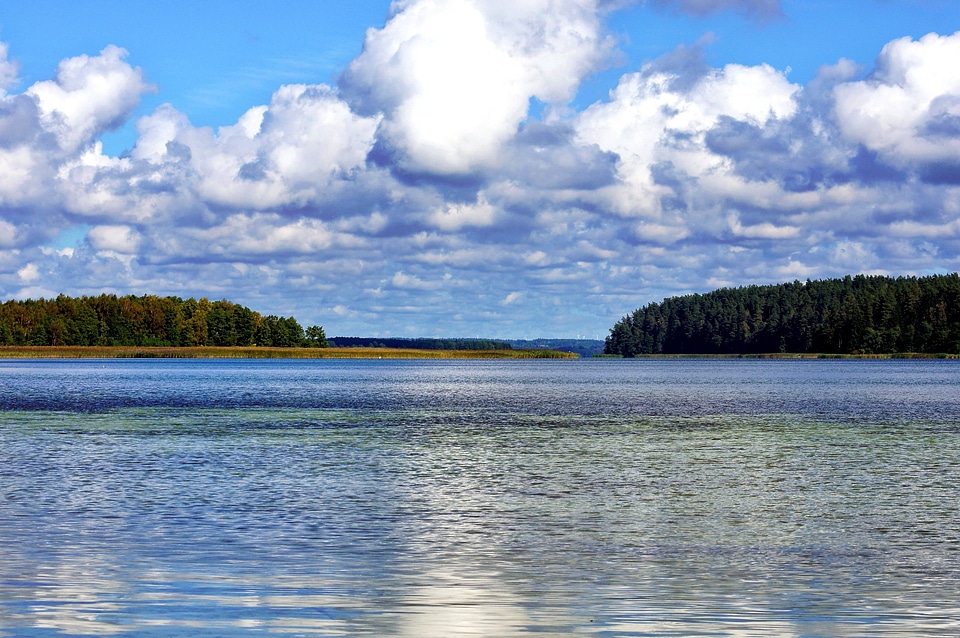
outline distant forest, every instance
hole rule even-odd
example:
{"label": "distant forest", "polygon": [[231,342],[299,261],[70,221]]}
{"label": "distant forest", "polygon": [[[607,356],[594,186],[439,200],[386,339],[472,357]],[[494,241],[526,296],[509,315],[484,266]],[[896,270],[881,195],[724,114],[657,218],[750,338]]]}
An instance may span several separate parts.
{"label": "distant forest", "polygon": [[642,307],[615,324],[605,342],[605,354],[629,357],[650,354],[697,354],[806,353],[845,354],[929,353],[960,354],[960,276],[955,274],[920,277],[853,276],[836,279],[722,289],[709,293],[674,297]]}
{"label": "distant forest", "polygon": [[506,350],[510,349],[533,350],[555,350],[575,353],[582,357],[590,357],[603,352],[604,341],[577,339],[539,339],[535,340],[450,338],[391,338],[343,337],[337,336],[328,340],[332,347],[382,347],[439,350]]}
{"label": "distant forest", "polygon": [[545,349],[576,353],[581,357],[588,358],[604,353],[604,342],[599,340],[591,339],[555,339],[543,338],[534,340],[510,340],[507,342],[515,348],[522,349]]}
{"label": "distant forest", "polygon": [[248,308],[225,300],[215,301],[152,296],[104,296],[72,298],[62,295],[50,300],[7,301],[0,305],[0,345],[70,346],[226,346],[327,347],[327,342],[322,326],[310,326],[306,330],[292,317],[263,316]]}
{"label": "distant forest", "polygon": [[463,339],[455,338],[451,339],[433,338],[382,338],[350,337],[334,337],[329,342],[332,347],[372,347],[418,349],[427,350],[504,350],[511,349],[510,344],[504,341],[485,339]]}

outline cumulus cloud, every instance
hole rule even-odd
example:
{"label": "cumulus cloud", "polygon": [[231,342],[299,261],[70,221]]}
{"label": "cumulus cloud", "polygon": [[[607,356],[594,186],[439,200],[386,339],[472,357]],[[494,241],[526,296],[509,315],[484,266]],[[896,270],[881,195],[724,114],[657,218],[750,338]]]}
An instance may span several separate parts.
{"label": "cumulus cloud", "polygon": [[501,167],[497,175],[514,183],[521,183],[534,189],[551,190],[594,190],[616,182],[616,167],[618,156],[614,153],[605,151],[595,144],[583,144],[576,142],[574,129],[567,122],[546,124],[541,122],[530,122],[522,129],[501,152]]}
{"label": "cumulus cloud", "polygon": [[498,209],[493,206],[481,196],[477,202],[472,204],[456,203],[448,203],[442,208],[438,209],[431,214],[429,220],[431,224],[444,231],[456,231],[466,226],[477,226],[481,227],[493,225],[498,214]]}
{"label": "cumulus cloud", "polygon": [[39,82],[30,87],[26,94],[36,100],[44,129],[55,134],[61,148],[69,152],[89,143],[102,133],[120,125],[139,103],[142,94],[152,88],[144,79],[140,69],[131,67],[123,61],[128,52],[116,46],[109,46],[93,57],[83,55],[65,60],[60,63],[54,80]]}
{"label": "cumulus cloud", "polygon": [[133,254],[137,252],[141,239],[140,235],[135,229],[125,226],[111,225],[94,226],[88,233],[87,238],[93,248],[99,251],[107,251],[124,254]]}
{"label": "cumulus cloud", "polygon": [[[77,190],[71,182],[72,176],[64,172],[99,144],[98,136],[122,123],[138,105],[142,94],[153,89],[143,78],[142,71],[124,62],[125,50],[110,45],[97,56],[80,56],[65,60],[59,65],[55,79],[35,83],[22,94],[0,94],[0,210],[21,229],[21,236],[43,239],[47,234],[56,230],[52,225],[65,222],[51,215],[43,221],[39,229],[29,230],[38,221],[35,217],[37,211],[58,214],[63,211],[66,193]],[[0,58],[0,76],[9,77],[11,64],[5,60],[5,47]]]}
{"label": "cumulus cloud", "polygon": [[194,128],[183,114],[166,104],[137,124],[141,136],[130,156],[144,163],[142,173],[156,182],[189,186],[200,200],[206,203],[241,208],[269,209],[284,206],[303,206],[324,196],[332,181],[349,177],[351,172],[362,167],[373,143],[373,136],[379,117],[358,117],[326,86],[289,85],[281,87],[273,96],[270,105],[251,108],[234,125],[222,127],[215,132],[208,128]]}
{"label": "cumulus cloud", "polygon": [[658,63],[650,63],[640,72],[624,76],[608,102],[592,105],[577,118],[577,136],[580,143],[593,145],[617,155],[619,183],[607,189],[607,206],[622,217],[644,217],[648,222],[635,227],[649,240],[670,239],[689,235],[689,231],[677,226],[689,223],[702,225],[710,221],[686,214],[694,202],[689,197],[711,199],[721,197],[738,198],[752,205],[758,205],[767,195],[762,185],[746,184],[726,158],[710,149],[711,132],[723,122],[733,122],[742,127],[765,127],[776,121],[790,119],[797,111],[797,95],[800,88],[788,82],[783,74],[766,65],[751,67],[732,65],[685,77],[691,71],[686,67],[677,71]]}
{"label": "cumulus cloud", "polygon": [[953,62],[960,58],[960,33],[947,36],[929,34],[918,40],[904,38],[888,43],[880,53],[873,73],[865,80],[840,84],[834,89],[836,117],[843,133],[849,138],[878,153],[894,165],[903,166],[917,165],[923,167],[922,176],[933,183],[960,183],[960,95],[960,68]]}
{"label": "cumulus cloud", "polygon": [[[682,47],[623,76],[608,98],[575,113],[564,110],[583,79],[607,61],[613,46],[603,30],[603,14],[621,3],[598,0],[407,0],[395,3],[386,25],[368,32],[364,48],[336,86],[298,84],[278,87],[268,103],[252,106],[237,121],[217,128],[199,127],[172,104],[162,105],[136,122],[137,143],[120,158],[105,153],[98,137],[129,118],[149,84],[118,48],[65,60],[52,80],[0,95],[0,293],[7,297],[39,290],[83,294],[105,291],[230,297],[259,309],[328,325],[328,334],[554,336],[604,331],[615,319],[649,299],[724,285],[841,275],[865,269],[895,273],[960,268],[960,77],[955,70],[960,34],[890,42],[871,71],[844,60],[828,65],[805,87],[789,81],[785,72],[767,65],[710,67],[700,46]],[[772,16],[776,3],[728,2],[708,5]],[[15,87],[16,67],[0,49],[0,91]],[[54,243],[61,229],[86,230],[76,248]],[[707,11],[707,3],[669,3],[692,13]],[[549,105],[541,118],[528,113],[532,98]]]}
{"label": "cumulus cloud", "polygon": [[17,271],[17,273],[22,283],[31,283],[36,281],[42,277],[38,267],[36,263],[28,263]]}
{"label": "cumulus cloud", "polygon": [[382,143],[398,156],[401,167],[409,171],[446,175],[471,173],[497,164],[500,149],[515,135],[521,122],[526,118],[531,97],[556,106],[570,100],[583,77],[603,63],[613,44],[602,32],[597,1],[529,0],[506,2],[495,0],[419,0],[394,3],[393,13],[383,29],[368,31],[363,51],[343,76],[340,87],[360,112],[386,114],[381,129]]}
{"label": "cumulus cloud", "polygon": [[194,260],[257,263],[280,258],[315,258],[320,253],[334,247],[343,249],[358,246],[360,241],[350,234],[338,232],[322,221],[300,217],[291,220],[277,213],[234,213],[212,225],[201,227],[185,228],[173,235],[151,234],[149,238],[152,255],[146,259],[159,263],[167,263],[171,260]]}
{"label": "cumulus cloud", "polygon": [[[939,37],[930,36],[908,47],[910,40],[890,44],[882,54],[876,71],[865,80],[857,80],[860,70],[846,60],[825,68],[806,88],[790,83],[782,73],[767,66],[707,68],[695,49],[684,47],[623,78],[608,102],[593,105],[576,118],[577,137],[618,156],[618,183],[600,190],[603,207],[624,218],[618,237],[655,255],[646,274],[663,276],[663,266],[681,267],[685,273],[700,273],[704,282],[780,279],[784,277],[839,274],[898,263],[909,269],[934,255],[942,265],[945,251],[900,240],[908,235],[929,241],[933,227],[940,230],[940,245],[951,243],[957,214],[956,193],[938,186],[954,184],[954,165],[945,157],[934,163],[953,134],[950,117],[951,75],[941,84],[931,79],[939,65],[949,65],[955,54]],[[890,134],[869,135],[875,123],[849,105],[859,105],[873,119],[889,116]],[[915,137],[937,137],[939,148],[913,155]],[[886,110],[882,96],[891,90],[910,103]],[[920,114],[901,125],[894,115],[900,108]]]}

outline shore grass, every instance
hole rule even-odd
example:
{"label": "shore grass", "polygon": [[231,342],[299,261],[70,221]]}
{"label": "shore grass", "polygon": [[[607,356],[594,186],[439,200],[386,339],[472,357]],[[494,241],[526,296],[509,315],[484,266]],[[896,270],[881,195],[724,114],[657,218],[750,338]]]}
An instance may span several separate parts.
{"label": "shore grass", "polygon": [[[141,358],[195,358],[306,359],[578,359],[578,354],[563,351],[539,349],[470,350],[436,350],[405,348],[343,347],[319,348],[237,347],[155,347],[123,346],[0,346],[0,359]],[[636,359],[960,359],[958,354],[938,353],[836,354],[810,353],[752,353],[748,354],[678,354],[636,355]],[[594,358],[621,358],[611,355],[603,355]]]}
{"label": "shore grass", "polygon": [[577,354],[552,350],[531,349],[517,350],[434,350],[395,348],[369,348],[365,347],[347,348],[284,348],[262,347],[147,347],[125,346],[0,346],[0,358],[41,358],[45,359],[88,358],[243,358],[266,359],[488,359],[561,359],[578,358]]}

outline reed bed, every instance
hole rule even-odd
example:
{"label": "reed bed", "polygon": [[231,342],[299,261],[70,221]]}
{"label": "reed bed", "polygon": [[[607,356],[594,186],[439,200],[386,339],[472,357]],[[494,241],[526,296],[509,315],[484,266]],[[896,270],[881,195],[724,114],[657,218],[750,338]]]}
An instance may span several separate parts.
{"label": "reed bed", "polygon": [[0,358],[42,359],[50,358],[215,358],[294,359],[523,359],[563,359],[578,358],[577,354],[552,350],[425,350],[421,349],[357,347],[345,348],[216,347],[147,347],[125,346],[0,346]]}

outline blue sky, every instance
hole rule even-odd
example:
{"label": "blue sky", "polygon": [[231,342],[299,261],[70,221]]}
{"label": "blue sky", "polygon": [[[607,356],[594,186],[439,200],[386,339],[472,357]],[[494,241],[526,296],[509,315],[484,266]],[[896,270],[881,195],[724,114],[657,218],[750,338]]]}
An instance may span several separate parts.
{"label": "blue sky", "polygon": [[72,294],[158,294],[233,299],[260,311],[324,325],[330,335],[542,337],[601,336],[626,312],[665,296],[731,286],[867,272],[900,275],[957,271],[960,258],[960,34],[960,4],[945,0],[650,0],[446,0],[283,2],[38,2],[0,9],[0,297],[6,299]]}

